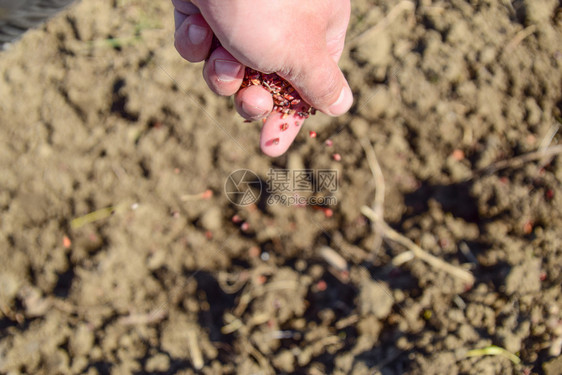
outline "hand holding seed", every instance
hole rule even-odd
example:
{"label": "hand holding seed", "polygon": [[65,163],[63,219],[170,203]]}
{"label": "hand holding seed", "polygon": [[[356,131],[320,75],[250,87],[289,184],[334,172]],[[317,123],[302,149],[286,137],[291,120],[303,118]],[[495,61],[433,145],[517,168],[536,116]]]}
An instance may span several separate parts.
{"label": "hand holding seed", "polygon": [[[252,0],[192,0],[172,0],[175,7],[175,19],[176,23],[175,46],[182,57],[191,62],[205,61],[203,75],[210,89],[220,95],[235,95],[236,108],[243,117],[250,120],[267,118],[262,129],[260,145],[264,153],[276,157],[286,151],[296,136],[305,118],[311,111],[311,106],[325,113],[335,116],[346,113],[353,101],[351,91],[337,63],[342,53],[350,9],[349,0],[308,0],[304,2],[293,0],[274,1]],[[271,88],[271,77],[284,77],[284,89],[278,92]],[[259,74],[260,84],[248,84],[249,79],[248,74]],[[220,41],[220,46],[213,48],[213,35]],[[279,106],[281,100],[288,100],[288,104]],[[263,82],[263,77],[267,78],[268,88]],[[286,93],[290,99],[285,98]]]}

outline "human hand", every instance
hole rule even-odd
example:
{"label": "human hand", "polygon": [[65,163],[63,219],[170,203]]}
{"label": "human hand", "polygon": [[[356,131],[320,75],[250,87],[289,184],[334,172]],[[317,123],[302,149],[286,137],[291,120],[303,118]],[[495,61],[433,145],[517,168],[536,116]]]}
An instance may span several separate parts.
{"label": "human hand", "polygon": [[[246,119],[255,120],[268,116],[261,133],[260,145],[263,152],[271,156],[279,156],[287,150],[302,126],[302,119],[295,114],[290,116],[289,128],[283,129],[283,123],[287,121],[279,112],[272,112],[273,102],[271,94],[260,86],[251,86],[240,89],[246,66],[261,72],[275,72],[286,80],[295,88],[302,99],[311,106],[325,113],[335,116],[345,113],[351,105],[353,100],[351,91],[337,63],[342,53],[350,10],[349,0],[308,0],[304,2],[293,0],[274,1],[252,0],[195,0],[191,2],[184,0],[171,0],[175,7],[175,20],[176,24],[175,45],[180,55],[190,62],[206,61],[203,70],[204,77],[211,90],[220,95],[235,95],[235,104],[238,112]],[[222,45],[211,51],[214,34]]]}

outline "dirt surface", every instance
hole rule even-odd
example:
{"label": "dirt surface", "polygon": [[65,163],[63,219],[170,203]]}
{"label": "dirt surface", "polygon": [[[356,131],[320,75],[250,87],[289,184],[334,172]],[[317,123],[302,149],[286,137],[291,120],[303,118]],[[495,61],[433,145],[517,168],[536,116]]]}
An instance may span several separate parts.
{"label": "dirt surface", "polygon": [[[273,160],[259,153],[259,124],[245,123],[235,112],[230,99],[214,97],[201,79],[201,66],[184,63],[174,50],[171,5],[166,1],[130,0],[115,1],[81,1],[40,29],[31,32],[0,55],[0,374],[196,374],[380,374],[561,374],[562,316],[562,159],[555,155],[517,159],[520,155],[560,145],[562,114],[562,9],[559,0],[471,1],[354,1],[347,48],[341,62],[357,98],[351,113],[336,119],[319,114],[310,119],[287,155]],[[263,193],[257,203],[241,207],[230,202],[224,188],[228,175],[239,169],[250,169],[266,182],[271,169],[337,170],[337,191],[317,193],[338,199],[328,208],[282,205]],[[394,241],[379,242],[381,234],[361,212],[361,206],[372,206],[377,188],[360,140],[372,142],[385,180],[384,220],[393,228],[432,255],[474,275],[474,285],[410,254]]]}

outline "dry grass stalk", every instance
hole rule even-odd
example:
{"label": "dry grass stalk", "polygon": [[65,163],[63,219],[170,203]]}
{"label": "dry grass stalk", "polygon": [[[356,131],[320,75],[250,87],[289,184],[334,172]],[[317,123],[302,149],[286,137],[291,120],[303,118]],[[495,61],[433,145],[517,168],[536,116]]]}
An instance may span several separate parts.
{"label": "dry grass stalk", "polygon": [[535,32],[537,28],[536,25],[530,25],[516,34],[506,46],[504,50],[507,54],[511,52],[526,38],[531,35]]}
{"label": "dry grass stalk", "polygon": [[384,220],[383,214],[384,196],[384,178],[373,147],[367,140],[361,140],[361,144],[365,150],[367,159],[375,180],[376,186],[376,191],[375,200],[372,208],[365,206],[361,207],[361,212],[374,223],[375,229],[382,237],[382,238],[396,242],[405,247],[416,257],[424,261],[434,268],[442,270],[472,286],[475,280],[471,272],[455,266],[444,261],[428,253],[412,241],[389,226]]}
{"label": "dry grass stalk", "polygon": [[527,153],[508,159],[495,162],[488,166],[474,172],[470,179],[483,174],[490,174],[504,169],[511,168],[517,168],[531,161],[540,160],[544,158],[551,157],[562,153],[562,145],[554,145],[556,146],[551,146],[543,150],[539,150]]}

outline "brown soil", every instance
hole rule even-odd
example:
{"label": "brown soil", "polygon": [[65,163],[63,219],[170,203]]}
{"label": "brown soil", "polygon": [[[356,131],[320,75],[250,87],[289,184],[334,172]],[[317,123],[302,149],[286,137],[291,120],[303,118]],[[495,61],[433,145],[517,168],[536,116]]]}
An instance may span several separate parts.
{"label": "brown soil", "polygon": [[[409,2],[354,0],[348,47],[341,62],[357,98],[350,114],[335,119],[319,114],[311,118],[287,156],[272,160],[259,153],[259,124],[243,123],[229,99],[215,97],[201,80],[201,66],[183,62],[173,48],[171,6],[168,1],[124,0],[81,1],[39,30],[32,31],[0,56],[0,374],[127,374],[131,373],[192,374],[300,373],[305,374],[480,374],[561,373],[562,317],[562,158],[554,156],[483,170],[496,162],[560,143],[561,134],[553,135],[562,121],[562,9],[559,0],[485,1],[481,0],[417,1],[414,10]],[[270,168],[334,169],[340,172],[333,217],[315,208],[268,204],[264,194],[256,205],[240,207],[229,202],[223,188],[231,171],[249,168],[265,181]],[[392,242],[376,247],[376,235],[360,208],[373,202],[376,186],[359,139],[369,139],[379,157],[386,183],[385,218],[389,225],[435,256],[475,274],[473,287],[417,258],[393,267],[391,260],[407,250]],[[499,345],[522,360],[517,365],[505,356],[470,351]],[[309,129],[318,132],[318,138],[307,137]],[[211,189],[213,196],[199,194]]]}

